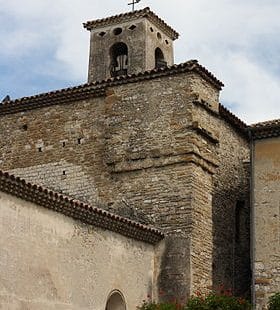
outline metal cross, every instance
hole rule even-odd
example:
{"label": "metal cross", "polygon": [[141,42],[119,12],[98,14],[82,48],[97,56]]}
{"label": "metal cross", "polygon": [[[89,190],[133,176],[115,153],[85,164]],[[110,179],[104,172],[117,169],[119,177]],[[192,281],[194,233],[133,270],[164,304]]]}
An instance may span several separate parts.
{"label": "metal cross", "polygon": [[132,0],[132,2],[127,5],[132,5],[132,12],[134,12],[135,8],[135,4],[139,3],[141,0]]}

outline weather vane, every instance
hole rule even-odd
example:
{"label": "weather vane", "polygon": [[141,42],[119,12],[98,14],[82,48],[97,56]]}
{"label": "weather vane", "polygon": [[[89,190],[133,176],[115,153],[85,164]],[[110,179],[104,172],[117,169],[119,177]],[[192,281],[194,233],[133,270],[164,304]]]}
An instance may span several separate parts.
{"label": "weather vane", "polygon": [[132,12],[134,12],[135,8],[135,4],[139,3],[141,0],[132,0],[132,2],[127,5],[131,5],[132,7]]}

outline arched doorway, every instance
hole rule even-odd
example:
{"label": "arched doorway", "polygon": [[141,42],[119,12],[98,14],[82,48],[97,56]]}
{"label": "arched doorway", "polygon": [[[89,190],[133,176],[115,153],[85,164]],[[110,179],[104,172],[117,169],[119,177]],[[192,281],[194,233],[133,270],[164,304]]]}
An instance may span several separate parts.
{"label": "arched doorway", "polygon": [[128,61],[128,49],[126,44],[121,42],[117,43],[116,43],[111,47],[110,52],[111,61],[110,68],[111,76],[114,77],[123,75],[127,75]]}
{"label": "arched doorway", "polygon": [[124,298],[122,294],[118,291],[113,291],[109,296],[108,300],[107,301],[105,310],[126,310],[126,306]]}
{"label": "arched doorway", "polygon": [[156,48],[155,51],[155,68],[163,68],[167,66],[167,62],[165,60],[164,55],[161,49],[160,48]]}

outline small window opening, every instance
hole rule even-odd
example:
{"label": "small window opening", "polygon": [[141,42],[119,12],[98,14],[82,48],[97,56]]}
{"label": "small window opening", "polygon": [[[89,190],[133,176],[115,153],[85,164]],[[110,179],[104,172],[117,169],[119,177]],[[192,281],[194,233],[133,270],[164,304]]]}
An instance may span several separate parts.
{"label": "small window opening", "polygon": [[24,124],[22,127],[22,128],[25,132],[28,128],[27,124]]}
{"label": "small window opening", "polygon": [[38,149],[38,152],[42,152],[42,148],[40,146]]}
{"label": "small window opening", "polygon": [[126,305],[123,297],[121,293],[117,291],[114,291],[110,296],[107,301],[105,310],[126,310]]}
{"label": "small window opening", "polygon": [[100,37],[104,37],[106,33],[106,32],[103,31],[98,34]]}
{"label": "small window opening", "polygon": [[165,60],[164,55],[161,49],[160,48],[156,48],[155,53],[155,68],[163,68],[167,67],[167,62]]}
{"label": "small window opening", "polygon": [[113,31],[114,35],[120,35],[122,32],[123,31],[122,28],[115,28]]}
{"label": "small window opening", "polygon": [[150,28],[150,31],[153,32],[154,32],[154,30],[151,26]]}
{"label": "small window opening", "polygon": [[134,30],[136,27],[136,25],[131,25],[129,28],[129,30]]}
{"label": "small window opening", "polygon": [[168,46],[169,42],[168,39],[167,41],[166,39],[165,42]]}
{"label": "small window opening", "polygon": [[81,144],[82,139],[80,138],[77,139],[78,144]]}
{"label": "small window opening", "polygon": [[126,44],[120,42],[113,45],[110,52],[111,56],[111,63],[110,68],[112,78],[113,77],[124,75],[127,75],[128,61],[128,49]]}
{"label": "small window opening", "polygon": [[62,146],[65,147],[66,146],[66,142],[62,142]]}
{"label": "small window opening", "polygon": [[66,171],[64,169],[63,173],[64,177],[66,175]]}
{"label": "small window opening", "polygon": [[159,40],[163,37],[162,36],[158,31],[157,36],[157,37]]}

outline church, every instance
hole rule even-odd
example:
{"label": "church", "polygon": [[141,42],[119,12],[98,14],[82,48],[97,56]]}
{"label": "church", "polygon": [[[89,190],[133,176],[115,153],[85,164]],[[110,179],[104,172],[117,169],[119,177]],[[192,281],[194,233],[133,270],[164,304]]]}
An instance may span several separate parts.
{"label": "church", "polygon": [[264,309],[269,297],[280,290],[280,119],[248,126],[219,102],[219,96],[224,84],[195,59],[181,64],[174,64],[173,42],[180,36],[175,30],[148,8],[139,10],[84,23],[84,28],[90,32],[90,50],[88,80],[86,84],[14,100],[6,99],[0,105],[0,150],[0,308],[12,310],[20,309],[53,310],[133,310],[148,298],[155,300],[186,299],[197,291],[207,292],[222,285],[233,290],[234,294],[250,298],[258,310]]}

